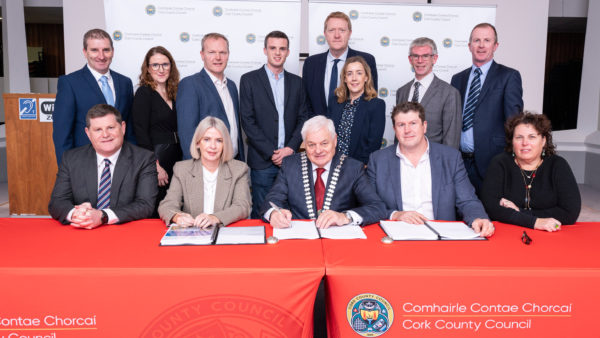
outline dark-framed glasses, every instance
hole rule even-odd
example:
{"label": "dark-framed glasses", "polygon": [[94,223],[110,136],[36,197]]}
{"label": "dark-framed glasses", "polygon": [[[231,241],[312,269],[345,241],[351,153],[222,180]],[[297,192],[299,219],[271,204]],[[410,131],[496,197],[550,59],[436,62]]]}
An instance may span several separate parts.
{"label": "dark-framed glasses", "polygon": [[412,60],[418,60],[419,58],[424,61],[427,61],[435,55],[431,54],[427,54],[419,55],[415,54],[411,54],[409,55]]}
{"label": "dark-framed glasses", "polygon": [[161,63],[163,64],[155,63],[151,63],[153,64],[149,64],[149,66],[152,70],[157,71],[161,68],[163,69],[161,70],[166,70],[170,69],[170,63]]}

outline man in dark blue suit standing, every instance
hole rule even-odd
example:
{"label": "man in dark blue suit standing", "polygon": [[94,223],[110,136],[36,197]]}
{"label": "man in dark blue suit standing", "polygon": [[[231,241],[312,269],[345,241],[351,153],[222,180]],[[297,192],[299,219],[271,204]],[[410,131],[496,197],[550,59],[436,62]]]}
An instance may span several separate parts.
{"label": "man in dark blue suit standing", "polygon": [[[130,117],[130,110],[133,98],[133,86],[129,78],[109,69],[114,55],[113,43],[109,34],[102,29],[92,29],[85,33],[83,40],[83,53],[87,60],[87,64],[81,69],[70,74],[59,77],[53,117],[53,138],[57,162],[61,163],[62,154],[67,150],[91,143],[85,132],[87,111],[94,105],[103,103],[113,106],[119,110],[124,121],[129,125]],[[126,137],[129,142],[135,143],[132,128],[127,128]]]}
{"label": "man in dark blue suit standing", "polygon": [[260,218],[259,210],[278,173],[283,159],[297,151],[302,141],[300,133],[303,124],[307,117],[306,97],[301,78],[284,70],[284,64],[289,53],[289,40],[286,34],[280,31],[272,31],[265,37],[264,52],[267,57],[267,64],[242,76],[240,82],[240,113],[243,127],[248,139],[248,151],[247,162],[251,169],[252,195],[253,205],[251,218]]}
{"label": "man in dark blue suit standing", "polygon": [[310,56],[305,60],[303,67],[302,76],[304,85],[309,98],[309,111],[311,116],[318,115],[324,115],[329,116],[328,104],[335,101],[334,89],[338,87],[340,78],[340,72],[344,65],[346,59],[353,56],[362,56],[366,61],[370,68],[374,86],[377,91],[378,86],[376,62],[374,57],[370,54],[354,50],[349,48],[348,44],[352,31],[352,27],[350,19],[345,13],[339,12],[333,12],[325,19],[324,30],[325,38],[329,46],[329,50],[323,53]]}
{"label": "man in dark blue suit standing", "polygon": [[183,79],[179,84],[176,103],[178,130],[184,159],[191,159],[190,146],[196,128],[200,121],[208,116],[213,116],[222,120],[229,130],[234,150],[234,158],[243,161],[244,157],[243,143],[238,112],[239,106],[237,87],[233,81],[225,77],[224,72],[227,66],[229,54],[229,43],[227,38],[219,33],[208,33],[203,36],[201,57],[205,67],[199,72]]}
{"label": "man in dark blue suit standing", "polygon": [[454,148],[429,141],[425,136],[427,125],[425,118],[425,108],[417,102],[406,102],[393,107],[392,116],[393,127],[399,144],[372,153],[368,164],[367,175],[386,206],[387,218],[396,221],[402,221],[413,224],[422,224],[428,220],[444,220],[453,221],[457,220],[456,209],[460,211],[464,221],[482,236],[488,237],[494,233],[494,228],[468,179],[460,153]]}
{"label": "man in dark blue suit standing", "polygon": [[516,70],[493,62],[494,53],[498,46],[497,32],[494,26],[488,23],[482,23],[475,26],[470,35],[469,46],[472,56],[473,66],[453,76],[450,84],[459,90],[463,102],[462,129],[460,144],[460,148],[469,177],[477,192],[479,191],[489,163],[494,156],[502,151],[505,146],[505,139],[504,124],[507,119],[523,110],[522,89],[522,83],[520,73]]}

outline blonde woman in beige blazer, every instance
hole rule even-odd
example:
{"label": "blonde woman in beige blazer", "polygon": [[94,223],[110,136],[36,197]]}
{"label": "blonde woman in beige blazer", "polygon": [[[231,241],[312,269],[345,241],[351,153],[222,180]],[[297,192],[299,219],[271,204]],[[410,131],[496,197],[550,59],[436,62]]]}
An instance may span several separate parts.
{"label": "blonde woman in beige blazer", "polygon": [[175,164],[171,183],[165,199],[160,202],[158,212],[162,220],[167,224],[175,223],[182,226],[194,226],[205,227],[217,224],[227,225],[236,221],[247,218],[250,212],[251,200],[249,188],[248,167],[244,162],[232,159],[233,152],[231,139],[226,126],[220,119],[209,116],[202,120],[197,127],[190,146],[190,152],[193,159],[182,161]]}

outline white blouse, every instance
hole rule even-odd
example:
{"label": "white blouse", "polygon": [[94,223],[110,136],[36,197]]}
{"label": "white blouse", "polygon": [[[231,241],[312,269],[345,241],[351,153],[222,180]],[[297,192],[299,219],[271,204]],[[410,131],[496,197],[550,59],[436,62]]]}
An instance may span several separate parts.
{"label": "white blouse", "polygon": [[214,210],[214,204],[216,192],[218,169],[213,172],[212,173],[203,166],[203,176],[204,196],[204,200],[203,213],[208,214],[213,214]]}

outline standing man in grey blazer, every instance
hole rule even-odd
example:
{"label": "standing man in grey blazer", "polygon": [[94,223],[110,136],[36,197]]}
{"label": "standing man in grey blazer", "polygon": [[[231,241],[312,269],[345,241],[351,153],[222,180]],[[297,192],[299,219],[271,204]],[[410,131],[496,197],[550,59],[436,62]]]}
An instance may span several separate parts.
{"label": "standing man in grey blazer", "polygon": [[406,102],[395,107],[392,112],[392,121],[398,144],[372,153],[367,168],[367,174],[377,193],[386,205],[387,217],[395,221],[402,221],[414,224],[422,224],[428,220],[444,220],[453,221],[457,220],[457,208],[464,221],[483,237],[491,236],[494,232],[494,227],[487,215],[470,182],[459,151],[453,148],[429,141],[425,136],[428,124],[425,118],[425,109],[418,103]]}
{"label": "standing man in grey blazer", "polygon": [[446,82],[438,78],[433,72],[433,67],[438,58],[437,48],[434,41],[426,37],[421,37],[412,41],[410,45],[408,59],[414,70],[415,78],[397,90],[396,104],[410,101],[420,103],[425,109],[428,124],[426,136],[431,141],[447,145],[458,149],[460,144],[461,126],[462,121],[461,116],[462,112],[460,92]]}
{"label": "standing man in grey blazer", "polygon": [[124,141],[126,126],[119,111],[112,106],[105,104],[97,104],[87,111],[85,132],[92,143],[66,151],[62,157],[49,205],[49,213],[54,219],[77,228],[92,229],[105,224],[123,223],[150,217],[153,212],[158,191],[157,182],[156,160],[153,152],[136,146]]}

